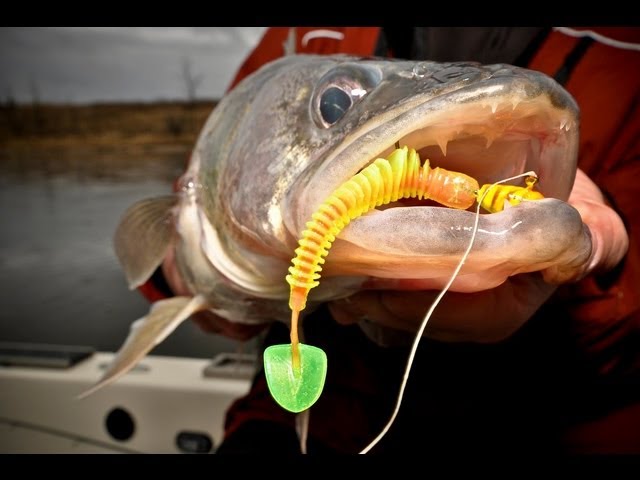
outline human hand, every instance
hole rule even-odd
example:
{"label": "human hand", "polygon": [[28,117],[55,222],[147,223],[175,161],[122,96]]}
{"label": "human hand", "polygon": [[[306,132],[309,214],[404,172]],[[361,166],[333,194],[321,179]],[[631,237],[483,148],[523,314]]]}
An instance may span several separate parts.
{"label": "human hand", "polygon": [[[606,271],[616,266],[628,250],[628,236],[622,221],[615,211],[607,205],[601,190],[579,169],[568,203],[578,210],[591,237],[591,251],[587,260],[577,265],[552,267],[542,271],[511,276],[501,285],[493,289],[471,293],[447,292],[435,310],[425,331],[426,336],[443,341],[496,342],[508,337],[521,327],[552,294],[560,283],[576,282],[591,273]],[[354,324],[366,318],[375,324],[415,333],[439,292],[435,291],[417,291],[383,290],[373,281],[367,285],[369,289],[346,298],[330,302],[329,308],[336,321],[342,324]]]}
{"label": "human hand", "polygon": [[[234,340],[243,341],[247,341],[256,335],[266,327],[266,324],[245,324],[232,322],[209,311],[203,311],[192,314],[191,319],[199,328],[206,332],[218,334]],[[182,278],[175,261],[175,253],[174,249],[170,249],[165,258],[161,266],[163,274],[170,288],[175,295],[184,295],[189,296],[194,295],[190,291]]]}

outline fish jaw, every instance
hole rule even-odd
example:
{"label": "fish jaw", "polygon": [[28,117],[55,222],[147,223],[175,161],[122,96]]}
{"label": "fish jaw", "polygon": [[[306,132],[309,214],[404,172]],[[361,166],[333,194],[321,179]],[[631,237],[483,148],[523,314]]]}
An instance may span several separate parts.
{"label": "fish jaw", "polygon": [[[351,133],[296,186],[288,197],[286,223],[290,232],[301,232],[314,211],[337,187],[377,158],[384,158],[399,144],[415,148],[430,164],[473,176],[482,185],[533,170],[540,179],[536,187],[548,200],[529,202],[506,211],[480,217],[474,245],[459,277],[452,286],[452,291],[473,292],[498,286],[513,274],[548,270],[567,271],[567,279],[589,257],[591,246],[590,235],[577,211],[566,203],[575,178],[579,127],[578,109],[571,97],[551,79],[542,74],[507,66],[490,66],[479,72],[472,68],[465,74],[470,83],[436,96],[418,95],[373,118]],[[407,289],[435,289],[443,287],[471,240],[475,213],[426,204],[408,207],[401,201],[354,219],[338,236],[321,272],[326,283],[336,276],[358,275],[373,278],[377,286]],[[361,102],[375,103],[375,92]]]}
{"label": "fish jaw", "polygon": [[[445,285],[470,242],[475,223],[474,212],[434,207],[400,207],[373,213],[363,221],[353,221],[343,232],[342,238],[336,240],[322,273],[329,277],[336,275],[368,275],[379,280],[373,283],[379,288],[393,288],[406,290],[427,289],[440,289]],[[540,271],[553,267],[566,272],[567,278],[589,258],[591,244],[589,232],[585,227],[577,210],[561,200],[548,198],[524,203],[498,213],[480,216],[473,246],[460,275],[452,285],[452,291],[473,292],[500,286],[510,275]],[[561,272],[556,272],[554,282],[561,282],[563,278]]]}

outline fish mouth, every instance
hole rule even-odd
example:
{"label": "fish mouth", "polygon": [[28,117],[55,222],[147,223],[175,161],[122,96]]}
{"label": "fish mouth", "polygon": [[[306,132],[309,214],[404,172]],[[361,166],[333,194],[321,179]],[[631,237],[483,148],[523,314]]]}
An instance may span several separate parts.
{"label": "fish mouth", "polygon": [[[501,86],[505,92],[500,96],[477,88],[473,93],[456,91],[447,101],[435,106],[428,102],[404,111],[392,118],[382,117],[371,122],[334,152],[315,173],[300,196],[299,216],[294,220],[296,231],[300,232],[316,207],[338,186],[378,158],[386,158],[398,145],[416,149],[422,161],[428,159],[431,165],[466,174],[476,179],[480,185],[489,184],[533,170],[540,179],[535,188],[545,196],[544,200],[532,201],[491,214],[482,211],[473,247],[459,278],[452,286],[453,291],[475,291],[499,285],[510,275],[540,270],[559,265],[569,268],[584,258],[587,250],[583,225],[578,212],[566,203],[575,177],[578,141],[578,116],[571,99],[559,105],[553,95],[521,96]],[[323,269],[323,277],[357,275],[388,279],[391,286],[402,284],[402,288],[439,288],[444,284],[470,242],[477,204],[466,210],[449,209],[429,200],[404,199],[375,209],[355,219],[337,236]],[[523,179],[508,184],[524,185]]]}
{"label": "fish mouth", "polygon": [[[364,168],[378,158],[385,158],[398,146],[409,146],[417,151],[422,161],[428,160],[432,168],[441,167],[453,172],[460,172],[475,178],[480,184],[491,183],[531,170],[537,174],[540,180],[538,188],[545,196],[564,199],[568,196],[573,178],[571,174],[575,163],[571,161],[573,135],[567,135],[575,126],[575,121],[568,115],[551,115],[549,111],[530,104],[526,107],[509,111],[512,105],[495,105],[496,111],[490,115],[480,106],[465,108],[463,114],[450,112],[450,116],[444,116],[439,125],[429,125],[415,130],[397,139],[363,165]],[[567,174],[560,178],[558,168]],[[464,115],[464,121],[458,120]]]}
{"label": "fish mouth", "polygon": [[[567,199],[575,177],[578,137],[577,109],[557,107],[548,95],[539,95],[533,98],[521,98],[512,93],[499,96],[489,96],[480,88],[474,92],[477,98],[468,98],[457,92],[433,106],[428,102],[398,113],[392,118],[388,115],[378,117],[349,137],[322,161],[322,166],[316,170],[311,180],[304,187],[303,195],[308,207],[300,210],[300,220],[306,220],[317,206],[342,183],[379,158],[386,158],[398,145],[416,149],[422,161],[429,160],[431,167],[440,167],[474,177],[480,184],[491,183],[528,171],[534,171],[540,179],[537,187],[545,196],[563,200]],[[455,97],[465,97],[464,103]],[[296,221],[296,228],[302,225]]]}

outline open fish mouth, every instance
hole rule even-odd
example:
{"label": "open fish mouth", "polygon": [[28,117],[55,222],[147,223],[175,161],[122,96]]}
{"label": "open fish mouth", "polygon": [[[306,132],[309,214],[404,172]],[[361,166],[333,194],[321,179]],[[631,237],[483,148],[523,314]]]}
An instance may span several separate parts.
{"label": "open fish mouth", "polygon": [[[406,145],[417,150],[421,159],[428,159],[432,167],[437,166],[472,176],[481,184],[490,183],[531,170],[535,171],[540,179],[538,187],[545,196],[566,200],[573,178],[570,157],[574,139],[566,134],[576,127],[575,122],[567,113],[555,112],[536,102],[514,107],[511,103],[505,104],[495,103],[487,106],[478,104],[440,113],[437,123],[420,127],[397,139],[384,150],[378,153],[374,158],[384,158],[398,145]],[[562,177],[558,173],[566,173]]]}
{"label": "open fish mouth", "polygon": [[[475,291],[499,285],[511,274],[541,270],[556,265],[569,265],[582,260],[584,250],[574,251],[573,246],[581,243],[585,232],[578,212],[566,203],[575,178],[578,131],[577,110],[570,97],[559,97],[557,91],[545,89],[522,78],[506,83],[490,82],[484,86],[456,90],[445,97],[402,107],[372,120],[333,153],[296,195],[300,198],[299,216],[290,219],[291,231],[300,232],[316,207],[338,186],[378,158],[386,158],[398,145],[416,149],[423,163],[427,159],[432,168],[439,167],[471,176],[481,184],[490,184],[529,171],[535,172],[539,180],[535,187],[547,198],[522,204],[497,213],[481,215],[473,248],[460,277],[451,288],[456,291]],[[323,277],[342,275],[363,275],[390,280],[386,285],[417,289],[441,288],[470,242],[476,205],[464,211],[441,206],[430,200],[404,199],[379,207],[353,220],[338,236],[323,268]],[[524,185],[523,180],[509,183]]]}

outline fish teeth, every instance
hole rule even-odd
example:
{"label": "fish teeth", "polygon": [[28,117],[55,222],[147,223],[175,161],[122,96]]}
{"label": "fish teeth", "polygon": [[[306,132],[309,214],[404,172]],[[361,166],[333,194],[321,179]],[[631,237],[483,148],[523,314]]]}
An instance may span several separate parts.
{"label": "fish teeth", "polygon": [[448,139],[438,138],[437,137],[436,141],[442,152],[445,157],[446,155],[448,142],[449,140]]}
{"label": "fish teeth", "polygon": [[568,133],[569,131],[572,127],[573,126],[573,122],[569,121],[567,121],[565,125],[565,129]]}
{"label": "fish teeth", "polygon": [[489,133],[488,131],[486,134],[485,132],[486,143],[485,148],[487,149],[492,145],[495,140],[499,135],[497,133],[493,132]]}

